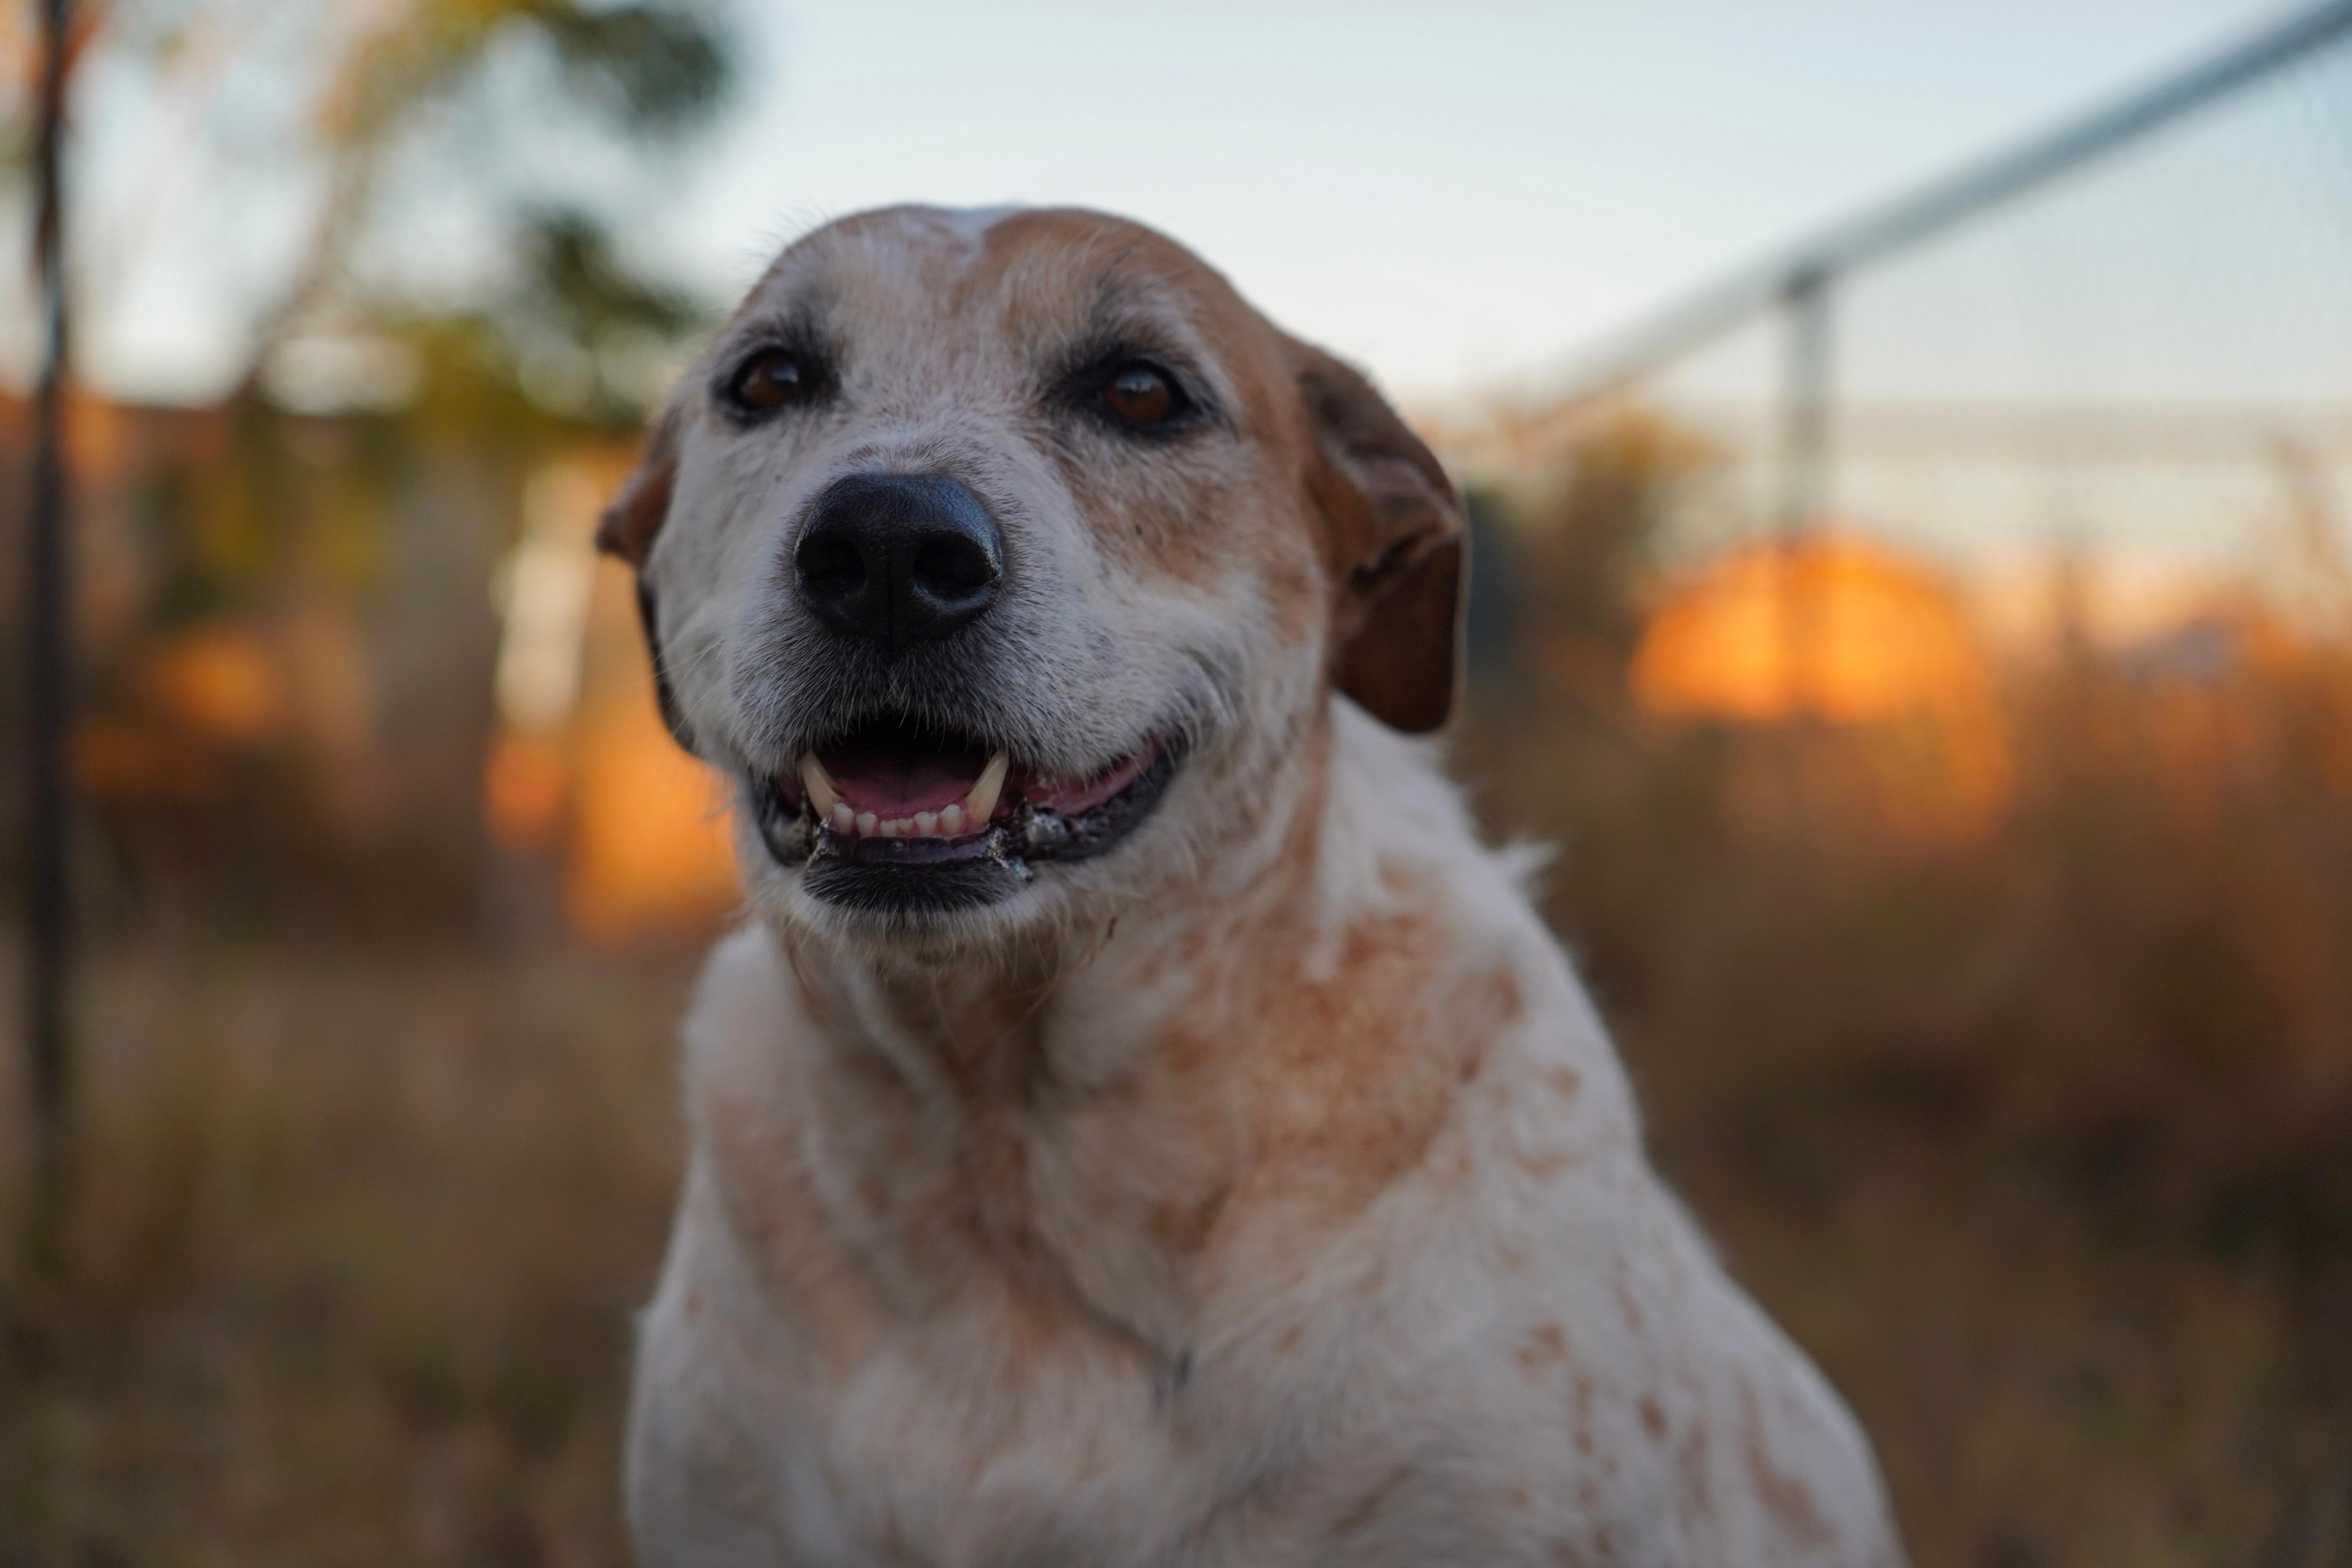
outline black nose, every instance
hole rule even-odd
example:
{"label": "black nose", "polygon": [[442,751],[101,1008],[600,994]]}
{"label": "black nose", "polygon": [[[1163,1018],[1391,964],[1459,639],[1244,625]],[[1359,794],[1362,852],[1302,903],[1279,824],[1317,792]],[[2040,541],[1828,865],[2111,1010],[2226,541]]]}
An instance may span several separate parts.
{"label": "black nose", "polygon": [[895,651],[913,642],[941,638],[982,613],[994,599],[1003,570],[1002,536],[986,509],[966,487],[937,475],[866,474],[842,479],[820,494],[795,552],[796,584],[803,599],[826,626],[846,634],[882,639]]}

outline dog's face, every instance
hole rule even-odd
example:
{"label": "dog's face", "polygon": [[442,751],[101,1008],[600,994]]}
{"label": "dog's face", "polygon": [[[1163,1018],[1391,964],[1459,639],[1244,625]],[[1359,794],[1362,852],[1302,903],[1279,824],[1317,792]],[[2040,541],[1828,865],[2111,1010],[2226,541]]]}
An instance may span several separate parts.
{"label": "dog's face", "polygon": [[844,934],[977,940],[1144,896],[1164,879],[1250,843],[1337,686],[1400,729],[1434,729],[1452,704],[1462,571],[1462,514],[1440,467],[1358,374],[1271,327],[1204,264],[1164,237],[1124,221],[1081,212],[890,209],[833,223],[787,248],[679,385],[599,539],[635,564],[667,714],[680,741],[738,784],[753,895],[782,918]]}

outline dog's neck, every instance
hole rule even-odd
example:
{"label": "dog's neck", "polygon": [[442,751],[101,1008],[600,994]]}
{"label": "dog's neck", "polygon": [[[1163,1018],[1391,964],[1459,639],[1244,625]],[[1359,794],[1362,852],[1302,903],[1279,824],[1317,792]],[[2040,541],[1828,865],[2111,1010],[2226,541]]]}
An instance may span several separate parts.
{"label": "dog's neck", "polygon": [[[1372,758],[1327,724],[1275,794],[1251,859],[1211,896],[1157,899],[1086,929],[950,966],[919,957],[786,942],[818,1041],[805,1067],[805,1114],[823,1125],[824,1189],[855,1194],[858,1212],[837,1216],[903,1310],[935,1310],[992,1284],[1029,1312],[1069,1313],[1139,1345],[1166,1346],[1234,1248],[1305,1251],[1305,1233],[1339,1223],[1426,1152],[1462,1068],[1454,1056],[1482,1048],[1475,1018],[1439,1020],[1396,999],[1445,992],[1449,924],[1425,849],[1408,860],[1382,847],[1381,785],[1370,774],[1404,764],[1434,781],[1429,763],[1396,744]],[[1279,1279],[1294,1266],[1259,1263],[1249,1277]]]}

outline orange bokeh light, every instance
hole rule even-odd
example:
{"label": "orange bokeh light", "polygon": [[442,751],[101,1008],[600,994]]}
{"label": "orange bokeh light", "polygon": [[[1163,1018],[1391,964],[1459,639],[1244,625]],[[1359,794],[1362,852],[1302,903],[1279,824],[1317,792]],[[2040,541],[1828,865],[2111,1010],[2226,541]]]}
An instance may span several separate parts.
{"label": "orange bokeh light", "polygon": [[186,728],[215,739],[247,743],[269,739],[284,729],[289,714],[283,673],[262,635],[248,626],[223,625],[194,631],[163,647],[153,656],[145,671],[146,685],[158,707]]}
{"label": "orange bokeh light", "polygon": [[662,725],[651,692],[642,687],[619,683],[598,695],[580,716],[572,739],[572,822],[566,910],[576,930],[594,941],[612,942],[649,929],[704,923],[741,900],[723,792],[713,773],[680,750]]}
{"label": "orange bokeh light", "polygon": [[2015,773],[1991,656],[1958,593],[1931,568],[1881,546],[1833,534],[1740,547],[1712,558],[1672,585],[1651,615],[1634,654],[1629,678],[1637,704],[1659,717],[1765,725],[1806,721],[1833,726],[1864,743],[1861,776],[1877,815],[1911,835],[1942,838],[1979,829],[2011,794]]}

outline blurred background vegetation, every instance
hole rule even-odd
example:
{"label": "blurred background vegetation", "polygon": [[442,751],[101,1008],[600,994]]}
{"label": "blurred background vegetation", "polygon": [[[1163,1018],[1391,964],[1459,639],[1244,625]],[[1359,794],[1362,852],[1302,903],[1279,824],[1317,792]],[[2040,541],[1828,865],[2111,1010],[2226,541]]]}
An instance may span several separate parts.
{"label": "blurred background vegetation", "polygon": [[[1875,1438],[1921,1564],[2352,1563],[2352,355],[2307,385],[2266,385],[2260,366],[2305,363],[2251,291],[2126,287],[2151,250],[2132,225],[2294,148],[2345,153],[2341,61],[2243,114],[1860,287],[1842,325],[1833,481],[1794,531],[1771,503],[1780,417],[1755,331],[1600,388],[1416,413],[1472,490],[1478,536],[1472,708],[1454,753],[1492,828],[1559,844],[1546,905],[1620,1031],[1663,1163],[1747,1282],[1848,1394]],[[734,907],[719,794],[658,727],[623,578],[587,542],[644,414],[714,310],[633,248],[740,78],[739,16],[686,1],[408,0],[317,8],[152,1],[90,9],[81,66],[188,109],[186,141],[153,153],[215,171],[299,166],[316,199],[254,300],[250,363],[218,400],[169,409],[79,398],[68,426],[78,507],[80,1177],[56,1277],[0,1254],[0,1564],[620,1563],[615,1466],[630,1313],[650,1289],[677,1176],[672,1031],[699,952]],[[2352,342],[2352,229],[2341,186],[2308,180],[2242,234],[2245,266],[2298,300],[2297,342]],[[473,213],[477,261],[439,273],[383,264],[388,231],[446,208]],[[2095,345],[2205,334],[2278,353],[2198,357],[2171,386]],[[0,561],[0,730],[22,722],[20,562]],[[0,514],[20,536],[27,413],[0,403]],[[2037,310],[2065,325],[1995,376],[1973,348]],[[298,83],[286,113],[239,112],[257,72]],[[22,1208],[25,1172],[0,1158],[0,1205]],[[14,1065],[0,1079],[0,1125],[21,1119]],[[20,79],[30,38],[0,34]]]}

